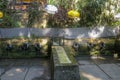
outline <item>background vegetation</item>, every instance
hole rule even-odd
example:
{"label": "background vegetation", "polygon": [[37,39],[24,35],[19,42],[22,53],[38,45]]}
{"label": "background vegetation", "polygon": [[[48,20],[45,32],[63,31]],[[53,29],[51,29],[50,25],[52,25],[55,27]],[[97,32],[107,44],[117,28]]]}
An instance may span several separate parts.
{"label": "background vegetation", "polygon": [[[47,47],[48,41],[48,39],[46,38],[41,38],[43,39],[39,38],[30,39],[26,38],[17,38],[11,39],[13,38],[9,39],[0,39],[0,58],[30,58],[43,57],[47,57],[48,55],[48,51],[47,53],[48,49]],[[26,43],[27,41],[29,48],[26,50],[22,50],[21,47],[24,43]],[[36,43],[41,45],[41,49],[38,51],[35,50],[35,45]],[[12,49],[11,50],[7,50],[7,44],[8,44],[12,45]]]}
{"label": "background vegetation", "polygon": [[[119,56],[120,52],[119,54],[120,47],[120,43],[119,45],[120,41],[120,40],[117,39],[117,43],[115,39],[116,38],[101,38],[97,39],[83,39],[80,41],[74,41],[77,42],[79,44],[78,51],[77,50],[75,51],[79,54],[76,55],[98,55],[113,56],[116,52]],[[104,45],[101,49],[100,43],[103,42],[104,44]],[[91,46],[87,46],[89,45],[90,42],[91,44]]]}
{"label": "background vegetation", "polygon": [[[30,3],[24,11],[22,10],[18,10],[20,11],[13,9],[11,9],[11,7],[15,7],[17,3],[16,2],[18,1],[14,0],[13,0],[10,2],[6,0],[0,0],[0,11],[3,11],[4,15],[2,23],[2,27],[22,27],[20,26],[29,27],[37,27],[41,28],[52,27],[62,27],[60,28],[71,27],[73,28],[78,27],[85,27],[102,26],[100,25],[109,26],[116,26],[120,24],[120,20],[115,19],[114,16],[115,14],[120,13],[120,0],[56,0],[37,0],[33,2]],[[54,15],[49,14],[44,11],[44,9],[47,4],[51,4],[56,6],[58,8],[58,12]],[[68,18],[67,13],[70,10],[77,10],[80,14],[80,20],[78,19],[72,19]],[[22,16],[18,17],[18,14],[20,13],[23,15],[25,14],[27,18],[24,21]],[[23,22],[27,21],[26,22],[26,23]],[[25,23],[24,24],[24,25],[21,24]],[[20,19],[21,17],[22,19]],[[17,18],[19,19],[16,19]]]}
{"label": "background vegetation", "polygon": [[16,11],[9,8],[9,1],[7,0],[0,0],[0,11],[3,12],[4,15],[1,22],[0,21],[1,27],[5,27],[3,28],[8,27],[10,28],[15,27],[20,27],[17,22],[15,18],[16,16],[17,18],[17,14]]}

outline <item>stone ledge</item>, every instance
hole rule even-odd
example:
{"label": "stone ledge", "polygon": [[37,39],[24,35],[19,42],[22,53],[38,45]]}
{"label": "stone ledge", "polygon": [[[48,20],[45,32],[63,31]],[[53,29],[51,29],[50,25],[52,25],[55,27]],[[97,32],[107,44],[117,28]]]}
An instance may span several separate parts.
{"label": "stone ledge", "polygon": [[[51,60],[52,66],[51,65],[52,71],[52,80],[80,80],[80,77],[79,68],[75,59],[69,52],[70,51],[65,51],[65,50],[62,46],[53,46],[52,49],[52,57],[51,58],[52,62]],[[60,57],[63,57],[61,56],[58,57],[58,54],[61,54],[61,53],[58,53],[59,51],[56,50],[59,49],[55,47],[62,47],[61,50],[63,48],[64,52],[66,53],[62,53],[63,54],[66,54],[67,55],[66,59],[67,58],[72,62],[68,63],[70,62],[66,63],[68,62],[62,63],[58,60],[62,60],[58,58]],[[64,57],[65,59],[65,56]]]}

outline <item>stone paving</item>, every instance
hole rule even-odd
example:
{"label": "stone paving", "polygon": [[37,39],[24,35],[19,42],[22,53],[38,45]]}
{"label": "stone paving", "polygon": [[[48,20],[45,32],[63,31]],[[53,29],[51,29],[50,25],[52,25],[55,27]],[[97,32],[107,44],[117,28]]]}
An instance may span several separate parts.
{"label": "stone paving", "polygon": [[[0,60],[0,79],[3,80],[51,80],[50,69],[50,60],[48,59],[8,59],[4,60]],[[81,80],[120,80],[120,75],[119,77],[120,71],[120,60],[116,60],[111,58],[92,59],[88,57],[79,57],[75,58],[77,59],[79,67],[80,72]]]}
{"label": "stone paving", "polygon": [[111,58],[107,58],[97,59],[92,59],[84,57],[79,57],[77,58],[78,62],[80,71],[81,77],[82,80],[120,80],[120,75],[119,77],[120,73],[120,64],[119,66],[120,60],[115,59]]}
{"label": "stone paving", "polygon": [[33,59],[29,60],[31,59],[13,60],[15,59],[11,60],[11,59],[9,60],[1,60],[0,63],[0,76],[1,80],[50,80],[50,73],[49,60],[47,59]]}

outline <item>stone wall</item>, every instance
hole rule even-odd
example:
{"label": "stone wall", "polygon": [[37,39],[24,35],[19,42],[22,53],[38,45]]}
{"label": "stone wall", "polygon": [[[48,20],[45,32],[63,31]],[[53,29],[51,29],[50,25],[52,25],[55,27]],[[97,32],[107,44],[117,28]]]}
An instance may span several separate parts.
{"label": "stone wall", "polygon": [[[80,80],[80,75],[79,68],[75,59],[70,53],[71,52],[65,51],[66,53],[63,54],[67,54],[66,59],[68,57],[70,61],[70,63],[68,60],[68,63],[66,62],[61,63],[60,58],[59,56],[58,58],[58,54],[62,54],[59,52],[60,53],[57,52],[58,48],[57,50],[54,48],[58,47],[62,47],[60,46],[53,46],[52,51],[52,62],[51,60],[52,64],[52,80]],[[62,48],[65,50],[63,47]],[[62,56],[61,58],[63,58]],[[64,58],[63,60],[65,60]]]}
{"label": "stone wall", "polygon": [[85,27],[79,28],[63,28],[65,29],[59,28],[44,28],[46,29],[40,28],[0,28],[0,38],[11,38],[24,36],[25,37],[34,37],[32,36],[37,37],[58,37],[63,36],[68,39],[83,38],[94,38],[105,37],[116,36],[118,33],[119,29],[117,26],[116,28],[106,27],[102,26],[104,27],[99,27],[89,28]]}

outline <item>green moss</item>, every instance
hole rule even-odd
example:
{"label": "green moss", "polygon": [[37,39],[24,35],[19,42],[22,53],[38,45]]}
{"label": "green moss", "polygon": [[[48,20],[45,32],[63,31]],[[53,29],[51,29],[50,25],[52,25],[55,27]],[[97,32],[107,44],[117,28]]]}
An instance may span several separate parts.
{"label": "green moss", "polygon": [[[32,45],[30,45],[28,50],[26,51],[24,51],[20,50],[20,46],[21,46],[23,42],[22,43],[21,39],[3,39],[1,40],[0,41],[0,58],[29,58],[42,57],[46,57],[47,56],[46,52],[47,48],[46,47],[47,45],[46,44],[42,46],[42,48],[41,53],[40,51],[38,56],[37,53],[39,52],[36,52],[34,46],[33,46],[36,41],[36,39],[32,40],[26,39],[24,40],[27,41]],[[7,42],[10,42],[13,46],[13,50],[11,51],[6,51],[5,47]],[[41,39],[37,39],[37,42],[40,42]]]}
{"label": "green moss", "polygon": [[[54,47],[56,46],[53,46],[52,50],[53,56],[52,54],[55,65],[60,65],[58,66],[62,65],[61,66],[65,65],[63,66],[68,65],[76,65],[77,64],[75,59],[71,53],[71,51],[67,51],[66,52],[67,48],[65,45],[66,48],[63,47],[66,53],[67,57],[68,57],[71,62],[72,63],[60,63],[59,59],[58,60],[59,57],[58,56],[59,52],[58,54],[55,48]],[[61,61],[64,61],[66,57],[66,56],[62,56],[64,55],[60,56],[61,57],[63,57],[65,58]],[[63,58],[60,59],[61,60]]]}
{"label": "green moss", "polygon": [[63,47],[59,46],[56,46],[55,48],[59,59],[60,63],[71,63],[71,62],[66,53]]}

